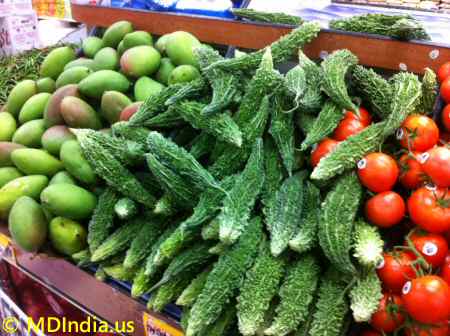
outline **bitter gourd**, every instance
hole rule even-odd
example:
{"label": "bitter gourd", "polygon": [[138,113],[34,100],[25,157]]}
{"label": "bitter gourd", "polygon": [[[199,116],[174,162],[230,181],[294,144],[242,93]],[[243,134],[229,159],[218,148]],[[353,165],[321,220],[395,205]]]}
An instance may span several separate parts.
{"label": "bitter gourd", "polygon": [[194,278],[191,282],[183,291],[176,301],[176,304],[182,306],[192,306],[203,289],[206,282],[208,276],[212,269],[208,268]]}
{"label": "bitter gourd", "polygon": [[195,128],[200,129],[216,137],[217,139],[241,148],[243,140],[242,133],[237,125],[231,117],[229,113],[225,113],[216,115],[208,116],[203,115],[201,112],[206,105],[196,102],[190,101],[186,101],[176,105],[176,110],[181,117]]}
{"label": "bitter gourd", "polygon": [[358,58],[348,50],[344,49],[336,51],[331,54],[323,61],[321,65],[324,75],[322,85],[324,90],[327,94],[337,105],[343,109],[351,110],[359,115],[359,109],[352,101],[348,93],[345,79],[348,72],[351,71],[354,66],[358,64]]}
{"label": "bitter gourd", "polygon": [[76,263],[78,267],[86,267],[92,264],[90,260],[91,258],[91,254],[89,249],[86,249],[71,255],[72,260]]}
{"label": "bitter gourd", "polygon": [[262,238],[262,226],[260,218],[256,217],[251,222],[240,238],[238,242],[223,254],[219,258],[212,271],[208,276],[206,283],[201,293],[192,308],[188,326],[185,336],[194,336],[201,332],[218,318],[235,291],[240,285],[244,277],[247,270],[251,265],[258,250],[259,243]]}
{"label": "bitter gourd", "polygon": [[78,130],[73,130],[79,142],[83,152],[86,158],[91,165],[97,175],[101,177],[111,186],[122,193],[123,195],[132,199],[148,207],[152,207],[156,201],[155,197],[148,192],[140,183],[131,172],[114,157],[114,154],[89,137],[88,134],[93,131],[84,129],[76,129]]}
{"label": "bitter gourd", "polygon": [[130,126],[128,122],[122,121],[121,122],[117,122],[111,126],[112,132],[114,137],[123,138],[141,144],[146,148],[147,144],[146,140],[150,131],[144,127],[134,126]]}
{"label": "bitter gourd", "polygon": [[390,107],[393,93],[392,88],[388,81],[371,69],[367,69],[362,66],[358,65],[354,68],[352,76],[356,90],[364,100],[365,102],[369,103],[371,110],[378,115],[381,119],[385,119],[389,115],[391,111]]}
{"label": "bitter gourd", "polygon": [[88,233],[87,240],[89,248],[90,253],[93,253],[105,240],[109,236],[110,232],[114,224],[113,222],[114,216],[114,208],[115,204],[119,198],[119,196],[113,188],[107,187],[102,193],[99,197],[97,205],[89,222],[88,227]]}
{"label": "bitter gourd", "polygon": [[168,129],[175,128],[181,126],[185,123],[184,119],[179,115],[177,110],[174,106],[170,106],[167,110],[147,120],[143,125],[151,129],[165,128],[163,129],[170,128]]}
{"label": "bitter gourd", "polygon": [[143,262],[148,254],[150,254],[152,246],[159,236],[162,231],[163,227],[165,223],[161,221],[147,217],[145,222],[138,234],[133,240],[130,247],[126,252],[126,256],[123,263],[125,268],[131,268],[135,267]]}
{"label": "bitter gourd", "polygon": [[208,251],[211,254],[216,255],[220,255],[224,253],[229,247],[230,246],[224,243],[220,242],[210,248]]}
{"label": "bitter gourd", "polygon": [[136,268],[126,268],[122,263],[118,263],[118,264],[107,266],[102,267],[103,271],[110,277],[116,280],[123,281],[131,281],[134,277],[136,272]]}
{"label": "bitter gourd", "polygon": [[349,293],[350,301],[350,306],[353,316],[355,322],[368,322],[371,318],[373,313],[377,311],[380,301],[383,296],[381,283],[374,268],[364,274],[359,276],[356,283]]}
{"label": "bitter gourd", "polygon": [[292,176],[285,180],[277,192],[275,197],[268,212],[267,220],[268,226],[270,229],[270,247],[271,253],[275,256],[279,256],[288,247],[289,241],[298,227],[302,216],[304,197],[304,181],[307,175],[307,171],[303,171]]}
{"label": "bitter gourd", "polygon": [[303,70],[305,74],[307,85],[303,95],[299,101],[300,113],[307,113],[316,114],[322,107],[324,98],[322,92],[321,88],[323,79],[323,72],[320,66],[311,60],[304,54],[302,50],[299,50],[298,54],[299,58],[299,65]]}
{"label": "bitter gourd", "polygon": [[318,299],[315,306],[311,328],[309,334],[311,336],[339,336],[347,314],[349,310],[349,305],[345,294],[345,290],[348,284],[344,276],[335,269],[331,268],[326,273],[320,284],[318,291]]}
{"label": "bitter gourd", "polygon": [[300,112],[296,113],[295,120],[296,125],[299,130],[306,136],[311,130],[315,122],[316,118],[314,115]]}
{"label": "bitter gourd", "polygon": [[149,293],[149,291],[154,284],[159,280],[159,274],[156,274],[152,276],[149,276],[145,274],[145,266],[141,266],[136,273],[134,278],[133,281],[131,289],[131,295],[133,298],[137,298],[145,294]]}
{"label": "bitter gourd", "polygon": [[306,76],[305,72],[303,68],[297,65],[286,73],[285,80],[285,85],[290,96],[294,97],[295,108],[299,108],[299,102],[305,92],[307,85]]}
{"label": "bitter gourd", "polygon": [[114,207],[114,210],[116,214],[120,219],[125,220],[129,219],[137,215],[139,209],[137,203],[132,200],[133,199],[127,198],[120,198],[116,203]]}
{"label": "bitter gourd", "polygon": [[216,321],[210,326],[208,328],[206,332],[201,335],[204,336],[219,336],[230,335],[227,333],[231,330],[231,336],[236,334],[232,330],[235,320],[236,316],[236,309],[234,305],[235,304],[231,304],[227,307],[226,307],[222,313]]}
{"label": "bitter gourd", "polygon": [[247,273],[244,281],[240,289],[240,293],[238,299],[237,312],[239,328],[240,332],[244,335],[254,335],[260,326],[263,324],[266,311],[268,310],[271,302],[278,290],[279,284],[284,274],[285,260],[280,258],[273,257],[270,251],[268,240],[264,239],[261,243],[258,255],[253,266]]}
{"label": "bitter gourd", "polygon": [[344,111],[332,101],[327,101],[318,115],[302,143],[300,149],[303,151],[307,149],[310,146],[319,142],[332,133],[336,128],[345,115]]}
{"label": "bitter gourd", "polygon": [[202,229],[201,235],[204,240],[219,240],[220,226],[220,222],[215,218],[205,225]]}
{"label": "bitter gourd", "polygon": [[279,12],[264,12],[246,8],[233,8],[232,12],[235,16],[240,17],[254,21],[271,23],[276,24],[283,24],[299,26],[305,21],[299,17]]}
{"label": "bitter gourd", "polygon": [[236,182],[231,190],[227,194],[223,202],[222,210],[218,217],[220,228],[220,240],[226,244],[233,244],[240,236],[247,225],[252,210],[258,196],[261,191],[264,181],[264,161],[263,144],[261,139],[257,139],[253,147],[251,155],[243,172],[237,177]]}
{"label": "bitter gourd", "polygon": [[352,172],[344,175],[338,179],[333,189],[327,195],[322,207],[318,235],[320,245],[324,253],[334,266],[342,272],[353,274],[356,270],[350,259],[350,251],[352,243],[352,236],[354,224],[354,220],[362,197],[362,188],[356,173]]}
{"label": "bitter gourd", "polygon": [[166,106],[170,106],[177,103],[187,99],[191,99],[205,95],[205,92],[208,87],[206,81],[202,76],[184,84],[183,87],[170,97],[165,103]]}
{"label": "bitter gourd", "polygon": [[214,142],[215,141],[214,137],[206,132],[202,132],[191,142],[189,152],[194,158],[198,159],[209,153],[211,150],[211,146]]}
{"label": "bitter gourd", "polygon": [[[275,64],[280,64],[290,59],[294,55],[297,50],[301,48],[306,44],[312,41],[318,34],[320,30],[320,24],[313,22],[307,22],[302,25],[270,45],[272,52]],[[206,69],[209,70],[215,68],[222,69],[226,71],[250,71],[255,69],[259,66],[265,50],[260,50],[255,52],[249,53],[240,57],[231,59],[223,60],[216,62]]]}
{"label": "bitter gourd", "polygon": [[148,301],[147,308],[154,311],[159,312],[163,310],[166,305],[170,303],[178,297],[186,287],[192,279],[192,274],[185,274],[180,277],[174,278],[164,284],[152,295],[151,300]]}
{"label": "bitter gourd", "polygon": [[320,206],[321,202],[320,197],[320,190],[315,185],[308,181],[307,180],[305,188],[305,199],[303,203],[303,207],[299,226],[293,237],[289,242],[289,245],[291,249],[299,253],[303,253],[313,248],[316,242],[320,215]]}
{"label": "bitter gourd", "polygon": [[106,259],[126,250],[130,245],[132,241],[141,230],[142,226],[145,222],[142,218],[137,218],[131,220],[120,227],[99,246],[92,254],[91,261],[96,262],[106,260]]}
{"label": "bitter gourd", "polygon": [[[316,259],[312,255],[308,254],[301,257],[288,268],[286,277],[283,281],[279,294],[280,298],[280,302],[276,309],[276,315],[270,327],[264,331],[266,335],[284,336],[297,329],[300,324],[306,320],[310,312],[310,308],[319,280],[320,267]],[[297,300],[301,297],[301,301]]]}
{"label": "bitter gourd", "polygon": [[354,252],[353,255],[361,265],[370,268],[374,268],[383,257],[382,254],[383,252],[384,242],[379,232],[376,227],[368,224],[363,221],[359,220],[355,226],[354,240],[353,247]]}
{"label": "bitter gourd", "polygon": [[438,96],[438,85],[436,73],[430,68],[426,68],[424,74],[422,81],[422,101],[421,108],[424,113],[428,114],[432,114],[434,109],[435,104]]}

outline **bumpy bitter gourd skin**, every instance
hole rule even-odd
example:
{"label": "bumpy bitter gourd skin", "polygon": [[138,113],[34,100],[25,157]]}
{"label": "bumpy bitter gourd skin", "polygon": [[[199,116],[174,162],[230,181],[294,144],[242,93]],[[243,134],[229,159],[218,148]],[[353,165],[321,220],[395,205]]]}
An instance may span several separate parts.
{"label": "bumpy bitter gourd skin", "polygon": [[252,152],[245,168],[241,174],[237,177],[236,182],[231,190],[227,194],[223,202],[222,210],[218,217],[220,224],[220,240],[226,244],[233,244],[240,236],[248,224],[248,220],[257,198],[261,191],[264,181],[264,161],[263,144],[261,139],[257,139],[253,147]]}
{"label": "bumpy bitter gourd skin", "polygon": [[257,217],[250,221],[247,229],[241,236],[238,242],[223,254],[219,258],[212,271],[208,276],[205,286],[192,308],[188,327],[186,332],[186,336],[194,336],[201,332],[218,318],[225,307],[226,303],[230,300],[236,290],[240,285],[245,275],[245,273],[251,265],[258,250],[259,244],[262,238],[262,226],[260,218]]}
{"label": "bumpy bitter gourd skin", "polygon": [[236,309],[233,303],[228,306],[230,307],[225,308],[223,312],[217,320],[209,327],[207,331],[202,334],[202,336],[219,336],[228,335],[229,330],[234,326],[234,322],[236,318]]}
{"label": "bumpy bitter gourd skin", "polygon": [[268,241],[265,238],[261,243],[258,255],[253,266],[247,273],[244,281],[240,289],[240,293],[238,299],[237,312],[240,332],[244,335],[254,335],[257,331],[264,321],[265,314],[268,309],[273,298],[277,292],[279,284],[284,273],[285,261],[284,259],[272,257]]}
{"label": "bumpy bitter gourd skin", "polygon": [[352,101],[348,93],[345,79],[347,74],[358,62],[358,58],[348,50],[344,49],[333,52],[321,64],[324,76],[322,84],[323,88],[327,94],[337,105],[343,109],[354,111],[359,115],[359,111],[356,105]]}
{"label": "bumpy bitter gourd skin", "polygon": [[367,268],[374,268],[383,257],[382,254],[383,252],[384,242],[377,228],[377,227],[368,224],[361,220],[359,220],[355,226],[353,249],[354,252],[353,255],[357,260],[359,264]]}
{"label": "bumpy bitter gourd skin", "polygon": [[428,114],[432,114],[434,109],[435,104],[438,97],[438,88],[439,88],[436,74],[431,68],[426,68],[424,74],[422,81],[422,99],[421,108],[424,113]]}
{"label": "bumpy bitter gourd skin", "polygon": [[208,276],[211,270],[212,269],[208,268],[201,273],[195,278],[191,282],[183,291],[176,301],[176,304],[182,306],[192,306],[203,289],[206,282]]}
{"label": "bumpy bitter gourd skin", "polygon": [[187,99],[192,99],[200,97],[204,95],[207,88],[207,82],[203,77],[199,77],[187,83],[185,83],[183,87],[176,93],[171,96],[165,103],[166,106],[170,106]]}
{"label": "bumpy bitter gourd skin", "polygon": [[145,274],[145,265],[142,265],[137,271],[134,277],[132,282],[131,295],[134,299],[148,293],[152,286],[159,280],[159,276],[154,276],[150,277]]}
{"label": "bumpy bitter gourd skin", "polygon": [[233,8],[232,11],[233,14],[239,17],[245,18],[253,21],[264,22],[276,24],[282,24],[293,25],[297,26],[301,25],[304,21],[301,17],[295,16],[283,13],[264,12],[246,8]]}
{"label": "bumpy bitter gourd skin", "polygon": [[132,200],[132,199],[128,198],[124,197],[126,198],[122,198],[117,201],[114,207],[115,212],[118,218],[125,220],[129,219],[137,215],[138,211],[139,211],[137,203]]}
{"label": "bumpy bitter gourd skin", "polygon": [[147,308],[152,310],[158,312],[162,311],[166,305],[170,303],[179,296],[186,287],[189,284],[193,277],[193,273],[186,273],[181,276],[176,278],[173,278],[159,287],[156,292],[152,295],[151,299],[148,301]]}
{"label": "bumpy bitter gourd skin", "polygon": [[130,140],[143,145],[146,150],[147,144],[147,138],[150,131],[144,127],[130,126],[128,122],[122,121],[117,122],[111,126],[112,132],[115,137],[123,138],[129,140]]}
{"label": "bumpy bitter gourd skin", "polygon": [[280,298],[280,302],[276,309],[276,315],[270,327],[264,331],[265,335],[284,336],[297,329],[300,324],[306,320],[310,312],[310,308],[319,280],[320,267],[316,259],[310,253],[302,256],[288,268],[286,277],[283,281],[279,294]]}
{"label": "bumpy bitter gourd skin", "polygon": [[76,135],[82,149],[83,153],[97,175],[103,178],[107,183],[109,185],[119,191],[125,196],[130,198],[148,207],[153,207],[156,200],[154,196],[149,193],[140,183],[131,172],[118,161],[111,152],[89,137],[89,133],[94,131],[83,129],[72,130]]}
{"label": "bumpy bitter gourd skin", "polygon": [[321,209],[321,215],[318,234],[320,246],[326,256],[335,267],[344,273],[354,274],[356,270],[350,259],[350,251],[352,243],[352,237],[355,217],[362,197],[362,188],[356,173],[352,172],[342,176],[336,182],[335,186],[327,195]]}
{"label": "bumpy bitter gourd skin", "polygon": [[350,291],[349,295],[351,303],[349,304],[352,311],[353,317],[356,322],[368,322],[373,314],[377,311],[380,301],[383,296],[381,282],[374,268],[373,268],[365,274],[359,276],[355,285]]}
{"label": "bumpy bitter gourd skin", "polygon": [[174,106],[169,106],[165,111],[154,116],[146,121],[142,125],[151,129],[170,129],[178,127],[184,125],[185,123],[184,119],[180,116]]}
{"label": "bumpy bitter gourd skin", "polygon": [[89,247],[90,253],[93,253],[105,240],[109,236],[110,232],[114,224],[113,222],[114,216],[114,207],[119,197],[119,196],[112,187],[107,187],[102,193],[98,199],[98,202],[90,221],[88,225],[88,235],[87,240]]}
{"label": "bumpy bitter gourd skin", "polygon": [[299,226],[293,237],[289,242],[289,245],[291,249],[299,253],[303,253],[312,249],[316,243],[317,239],[317,234],[320,216],[320,206],[321,202],[320,195],[320,190],[315,185],[308,181],[307,180],[305,188],[305,199],[303,203],[303,207]]}
{"label": "bumpy bitter gourd skin", "polygon": [[197,159],[201,158],[211,152],[211,145],[214,141],[214,137],[206,132],[202,131],[196,138],[194,138],[190,145],[189,153],[195,158]]}
{"label": "bumpy bitter gourd skin", "polygon": [[323,72],[321,67],[314,62],[309,59],[300,49],[298,53],[299,59],[299,65],[303,70],[305,74],[305,78],[308,85],[307,85],[303,95],[299,101],[300,113],[308,113],[315,114],[320,111],[322,107],[324,99],[321,88],[323,79]]}

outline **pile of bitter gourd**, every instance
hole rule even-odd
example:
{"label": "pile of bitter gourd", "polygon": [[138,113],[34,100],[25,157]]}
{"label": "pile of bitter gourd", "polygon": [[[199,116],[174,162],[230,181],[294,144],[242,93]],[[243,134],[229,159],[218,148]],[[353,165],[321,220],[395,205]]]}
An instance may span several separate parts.
{"label": "pile of bitter gourd", "polygon": [[[320,336],[345,335],[352,321],[368,321],[378,305],[381,295],[381,286],[374,269],[382,254],[383,242],[376,228],[364,222],[360,207],[364,191],[355,172],[356,163],[365,155],[378,149],[399,127],[404,119],[420,105],[423,110],[430,110],[435,98],[434,83],[422,85],[417,76],[402,71],[387,81],[372,70],[359,66],[357,57],[347,50],[335,51],[319,64],[312,61],[301,52],[302,46],[314,39],[320,30],[316,23],[305,23],[265,49],[227,59],[211,48],[202,46],[194,51],[203,76],[189,83],[172,85],[149,97],[130,121],[113,124],[112,135],[92,130],[74,130],[86,158],[106,184],[89,225],[89,249],[72,256],[80,265],[99,264],[98,276],[107,275],[132,282],[132,296],[137,297],[150,292],[149,309],[160,311],[172,301],[183,307],[182,325],[187,336],[202,335],[301,335]],[[306,159],[316,144],[332,133],[348,110],[357,112],[360,102],[372,111],[375,122],[357,134],[340,143],[313,170]],[[298,65],[282,75],[275,67],[299,54]],[[124,221],[114,220],[116,203],[120,198]]]}

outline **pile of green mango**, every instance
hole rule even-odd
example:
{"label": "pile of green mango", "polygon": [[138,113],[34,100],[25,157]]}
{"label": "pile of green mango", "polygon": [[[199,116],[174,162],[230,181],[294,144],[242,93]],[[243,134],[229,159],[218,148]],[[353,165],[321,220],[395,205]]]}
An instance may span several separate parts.
{"label": "pile of green mango", "polygon": [[67,46],[56,48],[49,53],[39,67],[40,79],[20,81],[11,91],[0,113],[0,221],[8,221],[11,236],[22,249],[35,253],[49,242],[59,252],[68,256],[84,249],[87,243],[87,226],[97,202],[97,196],[102,187],[89,164],[83,156],[81,149],[71,129],[84,128],[109,130],[110,126],[116,122],[129,119],[149,96],[159,92],[167,85],[193,80],[199,75],[193,49],[201,44],[196,37],[186,32],[179,31],[161,36],[155,43],[152,35],[144,31],[135,31],[130,22],[122,21],[115,23],[106,30],[101,38],[93,36],[86,38],[82,44],[82,57],[77,58],[75,49]]}

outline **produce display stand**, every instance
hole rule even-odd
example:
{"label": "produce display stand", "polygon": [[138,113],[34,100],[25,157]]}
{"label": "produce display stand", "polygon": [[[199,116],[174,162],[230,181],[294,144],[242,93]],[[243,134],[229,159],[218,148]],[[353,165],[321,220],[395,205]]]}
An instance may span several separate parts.
{"label": "produce display stand", "polygon": [[[121,289],[119,283],[100,282],[92,274],[81,269],[64,259],[47,254],[36,255],[25,253],[13,246],[8,237],[7,230],[4,225],[0,233],[0,245],[4,259],[34,278],[52,291],[64,297],[86,312],[113,324],[117,321],[133,321],[136,327],[133,335],[158,335],[179,336],[183,335],[176,321],[168,315],[153,313],[147,313],[144,300],[136,300],[130,297],[124,286]],[[142,29],[158,35],[180,30],[191,32],[205,42],[250,49],[262,48],[289,32],[293,26],[261,24],[234,20],[125,9],[98,7],[72,4],[73,19],[91,26],[105,27],[119,20],[127,20],[133,23],[137,29]],[[450,45],[445,46],[424,42],[406,42],[356,33],[345,33],[329,30],[323,30],[317,39],[305,47],[306,54],[312,58],[324,57],[333,50],[347,48],[358,56],[361,64],[393,71],[406,70],[421,74],[426,66],[436,70],[444,62],[450,60]],[[158,331],[152,331],[153,326]]]}

